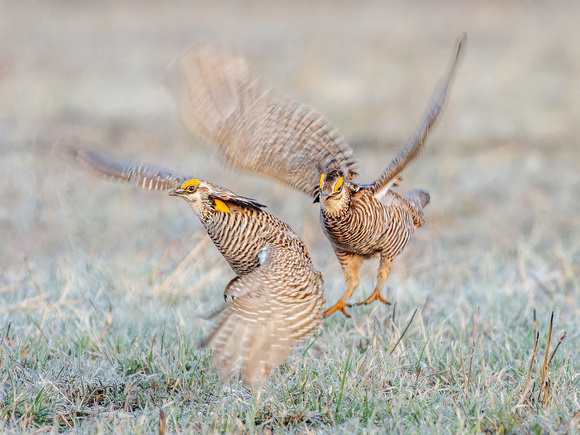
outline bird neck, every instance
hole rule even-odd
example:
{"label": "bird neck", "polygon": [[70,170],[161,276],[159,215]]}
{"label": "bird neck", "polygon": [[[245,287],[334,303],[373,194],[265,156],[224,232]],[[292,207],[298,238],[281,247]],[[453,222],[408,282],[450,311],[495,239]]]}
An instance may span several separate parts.
{"label": "bird neck", "polygon": [[187,201],[190,207],[205,227],[205,224],[211,219],[215,212],[213,208],[205,201]]}
{"label": "bird neck", "polygon": [[321,209],[324,214],[330,217],[334,217],[343,215],[347,213],[350,207],[351,197],[351,192],[346,189],[340,199],[329,201],[322,205]]}

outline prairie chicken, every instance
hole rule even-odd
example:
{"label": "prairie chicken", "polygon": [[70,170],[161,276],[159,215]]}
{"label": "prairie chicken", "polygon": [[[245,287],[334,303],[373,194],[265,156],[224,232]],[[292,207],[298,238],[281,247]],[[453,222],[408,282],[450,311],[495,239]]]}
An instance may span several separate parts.
{"label": "prairie chicken", "polygon": [[323,281],[320,272],[315,270],[305,245],[289,226],[263,210],[262,204],[200,179],[177,176],[161,168],[144,164],[124,163],[87,149],[67,147],[62,150],[75,161],[105,177],[132,183],[139,187],[150,190],[170,190],[169,195],[184,198],[198,217],[213,242],[237,275],[227,286],[224,292],[225,305],[215,316],[216,326],[202,344],[214,350],[213,361],[223,377],[229,377],[240,362],[243,379],[249,383],[267,374],[284,361],[293,345],[297,344],[314,332],[320,325],[324,310]]}
{"label": "prairie chicken", "polygon": [[261,79],[251,73],[244,59],[238,55],[225,53],[213,47],[197,47],[184,54],[178,63],[181,79],[179,88],[170,87],[179,102],[181,115],[187,127],[218,147],[221,153],[231,165],[272,177],[311,196],[321,204],[320,220],[324,232],[330,241],[343,269],[347,288],[340,300],[326,312],[327,316],[338,310],[348,317],[345,306],[358,284],[358,273],[362,260],[373,255],[380,255],[380,264],[376,287],[370,297],[362,303],[380,300],[386,303],[380,294],[390,272],[392,261],[406,246],[415,228],[424,224],[422,209],[429,203],[429,195],[423,191],[413,191],[403,198],[391,190],[405,166],[421,153],[429,131],[437,119],[445,102],[457,66],[465,36],[460,39],[450,70],[442,85],[435,93],[419,128],[406,142],[379,178],[371,184],[357,184],[358,166],[351,149],[343,138],[320,113],[266,86]]}

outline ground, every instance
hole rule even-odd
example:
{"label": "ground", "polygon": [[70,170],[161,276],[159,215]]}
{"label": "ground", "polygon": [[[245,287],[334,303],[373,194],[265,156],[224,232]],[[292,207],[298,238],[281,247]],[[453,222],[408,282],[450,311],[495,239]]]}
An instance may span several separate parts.
{"label": "ground", "polygon": [[[169,432],[287,431],[374,432],[562,433],[579,431],[580,393],[580,121],[580,4],[573,2],[378,2],[253,2],[0,2],[0,337],[0,430],[14,432],[66,431],[132,433],[157,431],[161,419]],[[242,51],[273,86],[321,110],[345,134],[362,163],[362,182],[370,182],[378,175],[415,127],[449,61],[461,32],[468,32],[466,52],[447,107],[422,156],[405,171],[400,193],[423,187],[432,194],[426,221],[395,264],[384,293],[394,304],[352,309],[352,320],[336,314],[261,387],[250,391],[236,384],[223,385],[209,366],[209,353],[196,347],[209,325],[204,316],[222,303],[221,292],[233,275],[184,201],[96,179],[53,154],[54,145],[65,138],[207,179],[259,200],[302,236],[324,277],[327,304],[335,302],[345,289],[338,263],[319,227],[316,204],[273,181],[228,169],[216,153],[188,135],[179,120],[175,105],[161,84],[166,68],[192,43],[216,43]],[[375,262],[364,267],[355,301],[369,295],[374,285]],[[549,365],[547,395],[540,394],[545,356],[551,357],[565,330],[566,334]],[[539,341],[534,354],[535,312]]]}

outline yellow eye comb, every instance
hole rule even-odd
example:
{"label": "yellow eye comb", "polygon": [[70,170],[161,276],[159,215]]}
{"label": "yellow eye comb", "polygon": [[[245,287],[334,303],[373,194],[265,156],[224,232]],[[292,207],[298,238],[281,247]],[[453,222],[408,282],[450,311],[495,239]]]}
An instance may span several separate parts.
{"label": "yellow eye comb", "polygon": [[320,178],[319,186],[320,190],[322,190],[323,182],[325,175],[323,172]]}
{"label": "yellow eye comb", "polygon": [[333,187],[333,192],[339,191],[337,190],[342,186],[343,182],[343,177],[339,177],[339,178]]}
{"label": "yellow eye comb", "polygon": [[194,186],[198,186],[200,185],[200,181],[197,179],[190,179],[182,184],[180,187],[180,188],[184,190],[193,185]]}

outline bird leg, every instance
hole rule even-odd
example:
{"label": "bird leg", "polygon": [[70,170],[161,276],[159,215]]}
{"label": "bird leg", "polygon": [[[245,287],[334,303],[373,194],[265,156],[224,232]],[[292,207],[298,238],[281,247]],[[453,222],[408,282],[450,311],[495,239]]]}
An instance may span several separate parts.
{"label": "bird leg", "polygon": [[351,316],[346,312],[345,307],[351,307],[351,304],[345,303],[349,299],[359,283],[358,275],[362,262],[363,257],[355,254],[341,253],[337,252],[337,256],[341,264],[345,278],[345,281],[347,288],[338,302],[324,313],[324,317],[327,317],[337,311],[341,311],[347,318]]}
{"label": "bird leg", "polygon": [[377,300],[389,305],[391,304],[381,296],[380,293],[384,286],[391,270],[392,260],[386,257],[381,256],[376,286],[372,294],[368,298],[363,301],[355,304],[358,306],[365,304],[369,304]]}
{"label": "bird leg", "polygon": [[332,307],[325,312],[323,317],[328,317],[332,314],[337,311],[341,311],[344,315],[345,317],[350,318],[351,316],[346,312],[345,307],[349,307],[349,308],[353,305],[345,303],[343,299],[344,295],[343,294],[343,298],[342,298]]}

